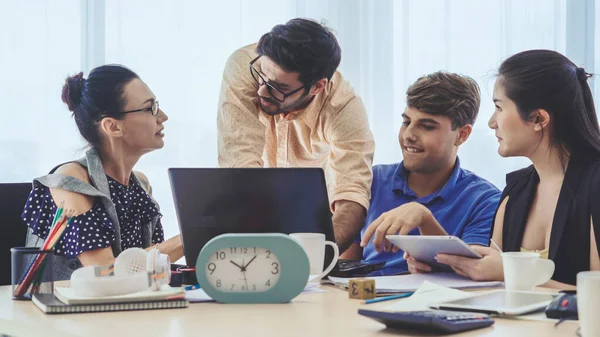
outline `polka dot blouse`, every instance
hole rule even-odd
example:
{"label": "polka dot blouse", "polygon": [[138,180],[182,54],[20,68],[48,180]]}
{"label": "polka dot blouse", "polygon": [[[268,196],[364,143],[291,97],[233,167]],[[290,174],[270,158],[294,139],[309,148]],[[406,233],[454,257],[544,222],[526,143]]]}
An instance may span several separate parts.
{"label": "polka dot blouse", "polygon": [[[142,244],[142,226],[158,215],[162,217],[151,198],[132,176],[127,187],[107,175],[111,200],[114,202],[120,226],[122,250],[133,247],[145,248]],[[55,254],[69,258],[74,258],[83,252],[103,248],[110,247],[115,240],[115,233],[113,225],[105,211],[104,207],[98,198],[90,210],[73,218],[55,247]],[[52,224],[57,208],[47,186],[32,189],[22,214],[22,219],[35,235],[45,239]],[[160,219],[152,236],[152,243],[158,243],[164,241],[164,235]]]}

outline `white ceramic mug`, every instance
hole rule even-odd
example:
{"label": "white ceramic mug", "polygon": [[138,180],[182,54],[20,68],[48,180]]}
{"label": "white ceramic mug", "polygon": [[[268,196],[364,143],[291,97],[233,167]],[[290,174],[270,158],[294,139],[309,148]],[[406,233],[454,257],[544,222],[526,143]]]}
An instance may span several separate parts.
{"label": "white ceramic mug", "polygon": [[[294,238],[299,242],[306,252],[308,256],[310,265],[310,273],[309,282],[319,280],[333,269],[339,258],[339,250],[337,244],[333,242],[325,240],[325,235],[321,233],[293,233],[289,235]],[[329,266],[323,271],[324,264],[325,248],[326,244],[332,247],[334,252],[334,256]]]}
{"label": "white ceramic mug", "polygon": [[533,252],[506,252],[501,254],[503,262],[505,289],[511,291],[532,291],[535,286],[540,285],[550,280],[554,272],[555,266],[552,260],[540,258],[540,254]]}
{"label": "white ceramic mug", "polygon": [[600,271],[586,271],[577,274],[577,300],[578,316],[580,327],[581,337],[595,337],[600,336],[600,320],[598,320],[598,313],[600,313]]}

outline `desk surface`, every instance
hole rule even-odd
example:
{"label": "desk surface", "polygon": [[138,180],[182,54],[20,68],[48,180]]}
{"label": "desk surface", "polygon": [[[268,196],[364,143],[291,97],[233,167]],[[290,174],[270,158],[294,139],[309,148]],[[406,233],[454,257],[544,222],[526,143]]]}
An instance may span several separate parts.
{"label": "desk surface", "polygon": [[[191,303],[188,309],[179,309],[79,314],[45,315],[30,301],[11,301],[10,286],[2,286],[0,290],[0,332],[13,336],[72,336],[213,336],[260,337],[283,336],[419,336],[418,334],[386,329],[384,325],[370,319],[357,315],[357,309],[363,307],[374,309],[381,308],[393,302],[386,302],[368,305],[362,304],[362,301],[349,299],[346,291],[330,286],[321,286],[327,292],[302,294],[288,304],[252,305],[241,305],[210,303]],[[578,324],[564,323],[555,328],[553,322],[526,321],[496,318],[496,322],[492,327],[454,335],[459,336],[517,337],[522,336],[576,336],[575,331]]]}

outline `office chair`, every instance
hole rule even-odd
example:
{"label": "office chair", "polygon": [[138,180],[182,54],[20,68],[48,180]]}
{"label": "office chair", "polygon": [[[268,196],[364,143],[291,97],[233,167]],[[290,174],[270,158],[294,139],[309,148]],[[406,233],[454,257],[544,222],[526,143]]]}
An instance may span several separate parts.
{"label": "office chair", "polygon": [[26,232],[27,228],[21,217],[22,212],[32,187],[32,183],[0,183],[0,228],[1,232],[0,237],[0,285],[11,285],[11,257],[10,248],[25,245]]}

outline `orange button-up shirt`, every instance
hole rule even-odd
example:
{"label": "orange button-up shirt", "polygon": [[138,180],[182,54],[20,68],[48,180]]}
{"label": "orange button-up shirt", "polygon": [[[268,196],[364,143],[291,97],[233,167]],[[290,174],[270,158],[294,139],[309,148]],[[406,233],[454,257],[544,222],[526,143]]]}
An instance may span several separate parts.
{"label": "orange button-up shirt", "polygon": [[372,163],[375,146],[364,106],[350,85],[339,72],[335,73],[324,91],[316,95],[308,106],[302,110],[291,112],[286,116],[282,114],[271,116],[259,109],[254,103],[258,97],[258,85],[252,77],[249,70],[249,62],[257,56],[255,44],[241,48],[233,53],[228,60],[224,71],[218,109],[218,158],[220,167],[322,167],[325,173],[330,203],[340,200],[353,201],[368,209],[370,198],[370,190],[372,179]]}

